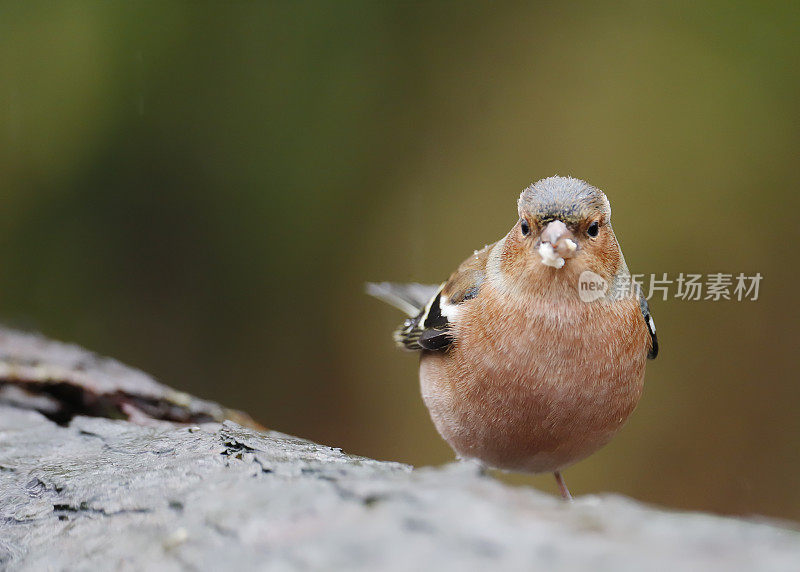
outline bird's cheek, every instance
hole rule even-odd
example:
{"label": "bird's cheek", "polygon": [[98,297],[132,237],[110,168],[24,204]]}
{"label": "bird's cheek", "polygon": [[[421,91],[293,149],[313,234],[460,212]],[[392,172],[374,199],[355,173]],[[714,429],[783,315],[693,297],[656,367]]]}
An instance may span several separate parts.
{"label": "bird's cheek", "polygon": [[590,248],[586,248],[587,262],[592,267],[597,269],[594,271],[604,276],[614,276],[618,271],[621,265],[621,260],[618,248],[607,242],[599,244],[595,244]]}

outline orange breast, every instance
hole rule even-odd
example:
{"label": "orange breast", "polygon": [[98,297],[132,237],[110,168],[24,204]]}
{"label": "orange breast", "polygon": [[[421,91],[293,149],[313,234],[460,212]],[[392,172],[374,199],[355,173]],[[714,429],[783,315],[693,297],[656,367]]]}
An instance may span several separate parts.
{"label": "orange breast", "polygon": [[558,470],[586,457],[607,443],[623,425],[641,397],[649,337],[636,299],[584,303],[574,299],[555,304],[542,300],[510,302],[487,285],[477,299],[464,303],[454,328],[456,343],[447,353],[423,353],[420,371],[422,395],[438,431],[461,457],[479,459],[492,467],[537,473]]}

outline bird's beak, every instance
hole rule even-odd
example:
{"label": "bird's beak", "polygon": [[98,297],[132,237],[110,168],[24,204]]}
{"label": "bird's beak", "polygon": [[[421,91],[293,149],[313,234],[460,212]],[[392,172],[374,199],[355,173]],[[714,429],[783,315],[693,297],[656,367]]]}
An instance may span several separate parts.
{"label": "bird's beak", "polygon": [[577,250],[577,244],[572,233],[562,221],[558,220],[554,220],[546,225],[540,236],[538,243],[537,250],[541,257],[541,263],[557,269],[563,267],[565,263],[565,259],[571,258]]}

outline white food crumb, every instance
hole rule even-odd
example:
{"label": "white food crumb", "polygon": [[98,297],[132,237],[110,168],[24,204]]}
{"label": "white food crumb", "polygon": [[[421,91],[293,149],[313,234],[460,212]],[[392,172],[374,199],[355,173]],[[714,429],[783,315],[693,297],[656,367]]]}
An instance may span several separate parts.
{"label": "white food crumb", "polygon": [[543,243],[539,246],[538,251],[542,259],[542,264],[559,269],[564,266],[565,260],[555,252],[551,244],[549,243]]}

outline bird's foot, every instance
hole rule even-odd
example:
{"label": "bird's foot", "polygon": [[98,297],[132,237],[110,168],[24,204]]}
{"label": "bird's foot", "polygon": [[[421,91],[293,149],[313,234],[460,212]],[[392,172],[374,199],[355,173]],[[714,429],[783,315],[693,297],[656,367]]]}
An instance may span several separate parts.
{"label": "bird's foot", "polygon": [[469,458],[457,457],[457,464],[462,467],[480,476],[487,476],[489,473],[489,467],[479,460],[474,458]]}

